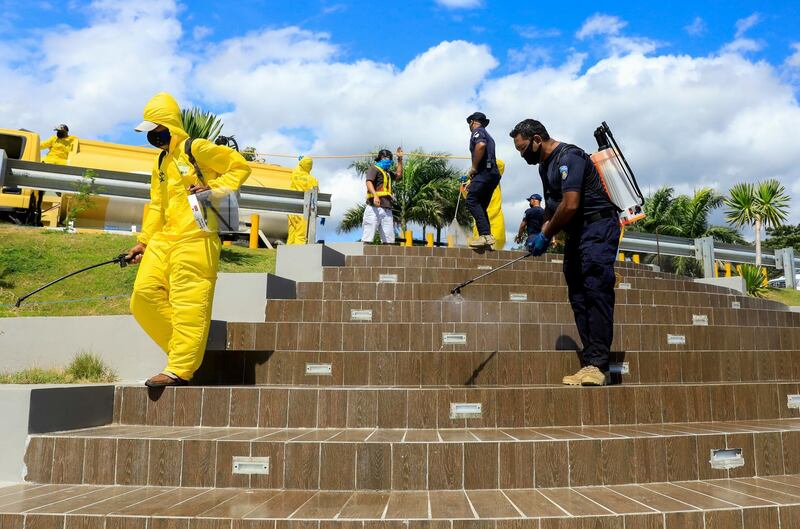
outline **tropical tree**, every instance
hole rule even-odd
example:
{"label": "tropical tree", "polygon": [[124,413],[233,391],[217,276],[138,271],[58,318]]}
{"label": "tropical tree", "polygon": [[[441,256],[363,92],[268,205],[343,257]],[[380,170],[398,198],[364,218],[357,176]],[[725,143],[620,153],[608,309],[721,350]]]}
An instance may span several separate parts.
{"label": "tropical tree", "polygon": [[181,109],[181,119],[184,130],[193,138],[201,138],[214,141],[221,131],[223,127],[221,119],[211,112],[205,111],[197,107],[193,107],[192,109]]}
{"label": "tropical tree", "polygon": [[778,227],[788,218],[788,205],[790,199],[782,185],[775,178],[754,185],[750,183],[740,183],[733,186],[724,202],[728,209],[726,213],[726,220],[737,228],[747,225],[753,226],[755,234],[756,260],[756,267],[761,266],[761,227]]}
{"label": "tropical tree", "polygon": [[[636,231],[688,238],[712,237],[717,241],[725,243],[741,244],[745,242],[737,230],[728,227],[710,225],[709,218],[711,212],[722,205],[724,199],[711,188],[703,188],[696,190],[692,196],[684,195],[675,196],[673,188],[664,186],[645,198],[644,210],[646,215],[645,219],[633,224],[629,229]],[[695,276],[700,275],[700,266],[694,258],[674,257],[668,261],[669,266],[674,272],[682,275]]]}
{"label": "tropical tree", "polygon": [[[404,163],[402,178],[393,184],[392,188],[394,197],[393,212],[396,222],[402,231],[406,230],[409,224],[417,224],[423,226],[423,233],[428,226],[437,231],[437,240],[441,243],[441,230],[453,220],[460,186],[457,178],[461,172],[450,165],[448,159],[422,156],[423,151],[415,151],[407,154]],[[361,228],[365,204],[361,203],[347,210],[337,229],[340,234]],[[351,166],[361,177],[374,163],[374,157],[355,161]],[[472,222],[463,200],[458,210],[457,220],[460,225],[467,226]]]}

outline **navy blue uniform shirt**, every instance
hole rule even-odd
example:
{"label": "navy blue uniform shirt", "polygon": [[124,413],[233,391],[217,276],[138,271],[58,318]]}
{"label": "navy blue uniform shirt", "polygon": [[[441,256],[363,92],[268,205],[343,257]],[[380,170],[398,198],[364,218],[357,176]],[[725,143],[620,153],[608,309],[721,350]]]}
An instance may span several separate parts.
{"label": "navy blue uniform shirt", "polygon": [[564,193],[570,191],[576,191],[581,193],[579,209],[573,218],[568,229],[578,227],[582,225],[584,217],[606,210],[617,210],[616,206],[611,202],[603,187],[598,173],[588,154],[578,147],[561,142],[553,151],[547,159],[539,165],[539,171],[543,186],[547,212],[552,217],[563,198]]}
{"label": "navy blue uniform shirt", "polygon": [[535,206],[527,209],[524,214],[524,219],[526,223],[526,231],[527,235],[538,234],[541,230],[544,218],[544,209],[538,206]]}
{"label": "navy blue uniform shirt", "polygon": [[484,127],[480,127],[471,133],[469,148],[470,153],[474,153],[476,145],[484,142],[486,146],[483,158],[479,161],[477,174],[485,174],[490,173],[499,175],[499,171],[497,167],[495,151],[495,142],[491,136]]}

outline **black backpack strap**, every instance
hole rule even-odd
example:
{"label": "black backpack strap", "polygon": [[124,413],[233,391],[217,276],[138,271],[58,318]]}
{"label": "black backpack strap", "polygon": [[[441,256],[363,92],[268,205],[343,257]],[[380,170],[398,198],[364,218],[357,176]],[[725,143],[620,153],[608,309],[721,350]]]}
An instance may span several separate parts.
{"label": "black backpack strap", "polygon": [[161,151],[159,155],[158,163],[159,171],[160,169],[161,164],[167,153],[166,151],[162,150]]}
{"label": "black backpack strap", "polygon": [[184,147],[184,151],[188,158],[190,163],[192,164],[195,169],[197,175],[201,182],[205,185],[205,180],[203,176],[202,172],[193,155],[191,150],[192,144],[195,139],[190,137],[185,140]]}

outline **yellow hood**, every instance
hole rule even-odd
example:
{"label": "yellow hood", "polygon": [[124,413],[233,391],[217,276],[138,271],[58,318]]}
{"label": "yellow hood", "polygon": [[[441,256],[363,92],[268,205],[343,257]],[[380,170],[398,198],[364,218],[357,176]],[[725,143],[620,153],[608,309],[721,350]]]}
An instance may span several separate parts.
{"label": "yellow hood", "polygon": [[501,176],[504,174],[505,166],[505,162],[501,159],[496,159],[496,164],[498,169]]}
{"label": "yellow hood", "polygon": [[301,159],[293,171],[293,172],[298,173],[310,173],[313,167],[313,159],[307,156],[301,157]]}
{"label": "yellow hood", "polygon": [[181,140],[189,136],[183,128],[180,108],[174,97],[167,93],[161,92],[152,97],[145,106],[143,114],[144,120],[166,126],[174,139]]}

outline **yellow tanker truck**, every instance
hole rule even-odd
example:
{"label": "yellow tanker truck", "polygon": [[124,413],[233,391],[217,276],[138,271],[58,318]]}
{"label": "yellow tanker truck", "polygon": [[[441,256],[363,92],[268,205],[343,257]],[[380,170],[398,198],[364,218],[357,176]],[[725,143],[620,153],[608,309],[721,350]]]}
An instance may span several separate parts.
{"label": "yellow tanker truck", "polygon": [[[34,132],[0,128],[0,148],[8,159],[6,173],[16,172],[16,178],[5,178],[0,173],[0,215],[19,223],[31,223],[36,212],[36,196],[42,189],[45,194],[41,206],[41,224],[54,227],[64,220],[68,207],[70,192],[52,192],[63,188],[51,184],[56,179],[93,169],[106,185],[98,186],[101,190],[92,200],[94,207],[79,214],[74,227],[130,232],[140,230],[151,170],[158,153],[156,149],[83,139],[76,140],[65,166],[41,163],[40,136]],[[271,240],[285,240],[287,233],[287,213],[298,213],[298,199],[302,210],[302,193],[290,189],[291,168],[249,161],[253,171],[242,190],[241,220],[249,223],[251,214],[259,214],[261,231]],[[330,213],[330,196],[320,194],[314,212],[324,216]],[[115,188],[114,183],[125,183],[130,189],[129,193]],[[106,193],[101,191],[112,187],[115,191]]]}

